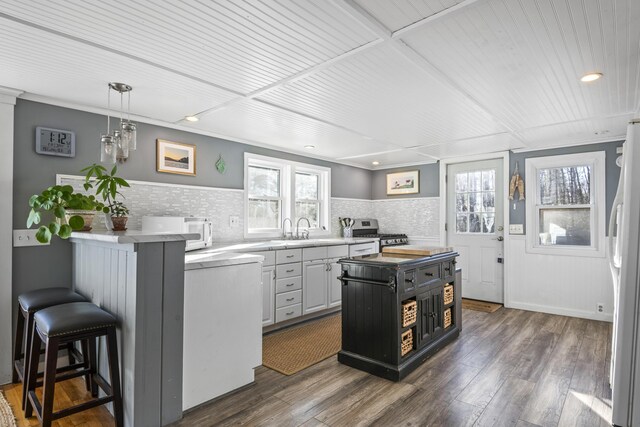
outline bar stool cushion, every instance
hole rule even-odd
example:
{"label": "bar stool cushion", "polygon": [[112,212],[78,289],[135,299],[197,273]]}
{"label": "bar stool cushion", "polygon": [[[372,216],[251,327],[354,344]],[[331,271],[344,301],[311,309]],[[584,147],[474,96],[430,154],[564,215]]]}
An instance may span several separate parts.
{"label": "bar stool cushion", "polygon": [[19,303],[23,310],[30,313],[38,310],[56,305],[77,302],[84,302],[88,299],[68,288],[60,287],[55,287],[53,288],[49,288],[31,291],[19,295],[18,299]]}
{"label": "bar stool cushion", "polygon": [[117,322],[114,316],[103,310],[94,304],[87,302],[78,302],[74,303],[64,304],[43,309],[39,311],[33,316],[38,329],[42,334],[48,337],[54,337],[94,330],[111,326],[115,326]]}

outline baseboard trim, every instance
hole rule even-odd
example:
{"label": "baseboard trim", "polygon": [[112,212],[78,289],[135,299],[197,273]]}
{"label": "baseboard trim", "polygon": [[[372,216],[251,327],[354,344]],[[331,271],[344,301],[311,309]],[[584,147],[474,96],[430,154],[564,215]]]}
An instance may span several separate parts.
{"label": "baseboard trim", "polygon": [[613,321],[613,317],[612,313],[608,313],[598,314],[598,313],[580,310],[569,309],[560,307],[547,306],[527,303],[510,301],[505,303],[506,308],[522,309],[523,310],[541,312],[551,314],[582,318],[592,320],[612,322]]}

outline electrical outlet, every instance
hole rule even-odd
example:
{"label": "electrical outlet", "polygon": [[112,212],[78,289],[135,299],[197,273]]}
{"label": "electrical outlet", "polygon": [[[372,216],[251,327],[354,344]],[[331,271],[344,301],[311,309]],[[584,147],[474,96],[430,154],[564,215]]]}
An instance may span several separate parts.
{"label": "electrical outlet", "polygon": [[604,304],[602,303],[597,303],[597,312],[599,313],[603,313],[604,311]]}
{"label": "electrical outlet", "polygon": [[239,224],[239,217],[237,216],[230,216],[229,219],[229,223],[230,227],[237,227]]}
{"label": "electrical outlet", "polygon": [[37,241],[36,237],[37,229],[21,229],[17,230],[13,230],[13,246],[16,247],[36,246],[45,245],[49,245],[50,243],[43,244]]}

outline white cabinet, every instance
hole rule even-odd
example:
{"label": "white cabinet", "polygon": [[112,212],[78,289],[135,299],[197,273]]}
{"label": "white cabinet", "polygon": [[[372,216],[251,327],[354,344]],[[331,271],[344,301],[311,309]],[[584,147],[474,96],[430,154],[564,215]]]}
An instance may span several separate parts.
{"label": "white cabinet", "polygon": [[375,242],[363,243],[349,245],[349,257],[359,256],[377,253],[379,252],[378,243],[377,241],[373,241]]}
{"label": "white cabinet", "polygon": [[331,307],[341,306],[341,302],[342,282],[338,278],[341,274],[341,266],[336,262],[341,258],[335,258],[329,261],[328,282],[328,289],[329,293],[328,298],[328,306]]}
{"label": "white cabinet", "polygon": [[[340,267],[337,261],[341,258],[348,256],[348,249],[347,245],[305,249],[303,253],[303,294],[302,314],[307,314],[338,306],[341,304],[341,282],[336,278],[340,273]],[[313,258],[321,257],[321,259],[313,259]]]}
{"label": "white cabinet", "polygon": [[326,260],[318,260],[314,261],[308,261],[304,262],[303,271],[303,314],[308,314],[328,308],[328,296],[327,281],[328,265]]}
{"label": "white cabinet", "polygon": [[262,271],[262,325],[267,326],[273,324],[275,321],[275,305],[274,300],[276,291],[275,289],[276,285],[275,266],[271,265],[272,266],[263,266]]}
{"label": "white cabinet", "polygon": [[254,382],[254,368],[262,364],[262,354],[261,299],[263,295],[261,287],[261,262],[247,264],[186,270],[184,276],[183,401],[183,410],[191,408],[250,383]]}

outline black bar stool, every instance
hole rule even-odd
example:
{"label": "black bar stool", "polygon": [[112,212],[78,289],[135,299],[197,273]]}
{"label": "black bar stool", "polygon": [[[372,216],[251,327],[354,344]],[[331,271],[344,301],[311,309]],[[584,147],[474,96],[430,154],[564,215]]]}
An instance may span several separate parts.
{"label": "black bar stool", "polygon": [[[34,315],[38,310],[62,304],[87,301],[85,297],[67,288],[61,287],[49,288],[31,291],[22,294],[18,296],[18,308],[19,314],[17,319],[14,354],[14,366],[12,379],[13,383],[22,382],[23,387],[22,400],[22,407],[25,408],[26,400],[26,384],[24,372],[29,359],[29,351],[33,327]],[[71,342],[67,346],[70,366],[75,364],[75,359],[79,357]],[[22,341],[25,337],[25,329],[26,331],[26,340]]]}
{"label": "black bar stool", "polygon": [[[34,316],[34,326],[31,344],[31,355],[27,372],[27,399],[25,415],[30,418],[34,409],[43,427],[49,427],[54,420],[113,401],[114,415],[116,426],[123,426],[123,409],[118,358],[115,317],[90,302],[77,302],[68,304],[59,305],[40,310]],[[53,413],[55,382],[85,375],[90,377],[91,393],[94,399]],[[88,348],[88,366],[73,372],[57,376],[57,356],[60,346],[75,341],[85,341]],[[108,361],[110,377],[109,384],[98,372],[96,349],[97,339],[102,336],[106,336]],[[45,367],[43,385],[43,400],[42,405],[35,394],[39,357],[37,353],[43,341],[45,345]],[[102,389],[107,396],[98,397],[98,386]]]}

